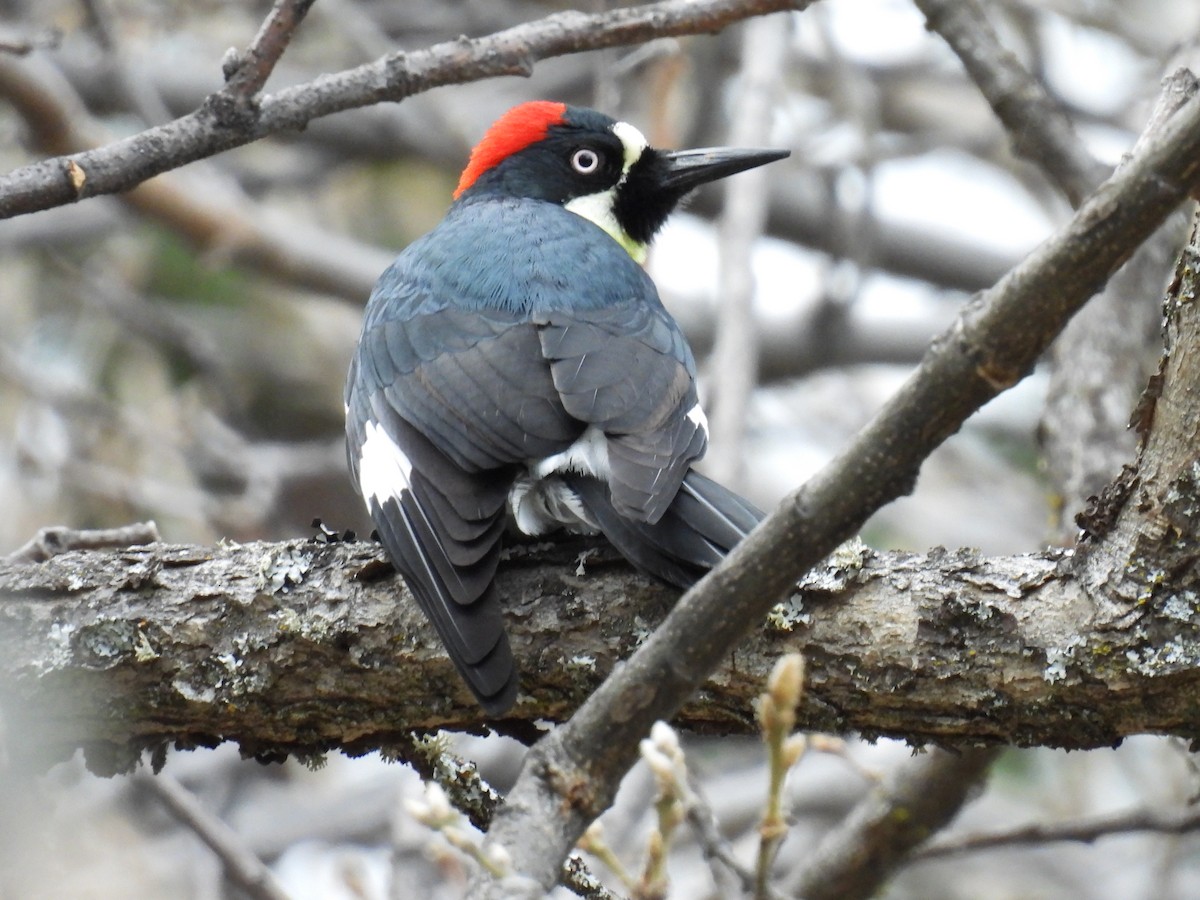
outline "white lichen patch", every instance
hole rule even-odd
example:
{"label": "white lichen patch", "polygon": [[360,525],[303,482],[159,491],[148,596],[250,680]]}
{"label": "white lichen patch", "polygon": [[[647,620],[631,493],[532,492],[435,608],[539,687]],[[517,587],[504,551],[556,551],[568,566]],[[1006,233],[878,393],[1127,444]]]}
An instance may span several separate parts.
{"label": "white lichen patch", "polygon": [[287,633],[295,633],[301,631],[303,623],[301,617],[297,611],[288,607],[284,607],[271,612],[269,617],[275,621],[278,630]]}
{"label": "white lichen patch", "polygon": [[1161,612],[1165,617],[1183,622],[1192,622],[1196,618],[1198,598],[1194,591],[1183,591],[1168,596],[1162,601]]}
{"label": "white lichen patch", "polygon": [[49,649],[43,671],[48,672],[68,664],[71,660],[71,652],[72,636],[76,630],[76,626],[71,622],[53,622],[47,636]]}
{"label": "white lichen patch", "polygon": [[259,580],[258,591],[274,594],[287,591],[291,587],[301,584],[305,575],[311,567],[311,556],[291,546],[286,550],[277,554],[266,554],[260,559],[258,569]]}
{"label": "white lichen patch", "polygon": [[1143,675],[1161,675],[1163,669],[1174,669],[1182,667],[1194,667],[1200,657],[1200,646],[1194,641],[1175,636],[1162,645],[1130,650],[1126,651],[1126,657],[1133,669]]}
{"label": "white lichen patch", "polygon": [[183,679],[174,679],[171,686],[185,699],[192,702],[205,703],[212,703],[216,697],[216,692],[213,687],[205,685],[195,685]]}
{"label": "white lichen patch", "polygon": [[1067,665],[1075,659],[1075,649],[1082,646],[1087,642],[1081,637],[1075,636],[1066,642],[1063,646],[1046,648],[1045,652],[1047,664],[1042,676],[1050,683],[1056,683],[1064,680],[1067,676]]}
{"label": "white lichen patch", "polygon": [[565,664],[568,669],[581,669],[588,672],[593,672],[596,668],[596,658],[589,654],[579,654],[567,660]]}
{"label": "white lichen patch", "polygon": [[799,583],[800,590],[826,593],[838,593],[843,591],[854,582],[870,556],[871,551],[859,538],[855,537],[845,542],[833,551],[824,561],[805,574]]}

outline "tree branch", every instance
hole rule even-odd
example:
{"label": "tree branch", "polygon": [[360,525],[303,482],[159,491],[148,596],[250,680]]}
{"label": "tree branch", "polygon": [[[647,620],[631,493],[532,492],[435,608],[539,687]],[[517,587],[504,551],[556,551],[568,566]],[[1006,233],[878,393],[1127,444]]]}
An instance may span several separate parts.
{"label": "tree branch", "polygon": [[461,39],[411,53],[396,52],[373,62],[261,97],[253,116],[212,98],[194,113],[102,147],[29,165],[0,178],[0,219],[96,196],[127,190],[156,175],[274,133],[299,129],[315,118],[384,101],[397,101],[432,88],[503,75],[528,75],[537,61],[583,51],[645,42],[651,38],[718,31],[736,21],[776,11],[804,8],[806,0],[666,0],[657,4],[617,9],[594,15],[566,11],[478,39]]}
{"label": "tree branch", "polygon": [[275,0],[273,7],[249,46],[244,53],[231,55],[223,67],[228,80],[222,93],[243,104],[248,104],[264,86],[314,0]]}
{"label": "tree branch", "polygon": [[942,840],[923,848],[913,855],[913,861],[921,861],[1016,846],[1042,845],[1053,842],[1069,842],[1092,843],[1104,837],[1148,831],[1164,834],[1182,835],[1200,830],[1200,810],[1192,808],[1172,810],[1135,810],[1063,822],[1034,824],[997,832],[967,834]]}
{"label": "tree branch", "polygon": [[822,840],[814,855],[783,888],[788,895],[806,900],[848,900],[873,897],[914,848],[946,825],[954,816],[996,756],[991,748],[970,748],[957,754],[933,749],[913,766],[903,766],[856,807],[849,816]]}
{"label": "tree branch", "polygon": [[977,0],[914,0],[927,19],[929,28],[939,34],[957,55],[1011,138],[1014,152],[1034,163],[1060,188],[1076,208],[1107,174],[1107,168],[1088,153],[1066,113],[1013,55],[1004,49]]}
{"label": "tree branch", "polygon": [[[285,542],[205,547],[154,544],[117,550],[73,551],[39,563],[0,562],[0,701],[6,715],[10,757],[47,766],[83,746],[95,772],[123,771],[135,765],[142,751],[237,741],[244,754],[270,759],[342,749],[351,754],[409,747],[411,731],[494,729],[529,740],[539,736],[538,720],[563,720],[672,608],[674,592],[633,572],[607,548],[582,540],[515,546],[500,571],[498,584],[523,672],[523,695],[507,719],[485,723],[429,627],[374,543]],[[813,676],[797,715],[801,729],[939,742],[1098,747],[1144,731],[1200,738],[1186,704],[1200,677],[1188,659],[1173,666],[1128,666],[1127,659],[1152,653],[1152,620],[1132,626],[1121,609],[1100,607],[1083,591],[1066,550],[988,559],[971,551],[882,554],[859,547],[842,551],[801,583],[799,592],[737,648],[676,720],[682,728],[709,733],[755,734],[753,701],[780,652],[804,652]],[[1171,621],[1181,641],[1200,640],[1200,625]]]}
{"label": "tree branch", "polygon": [[218,857],[227,878],[252,900],[291,900],[276,880],[271,870],[244,843],[238,834],[226,823],[205,809],[194,795],[172,777],[161,773],[157,776],[139,778],[137,784],[158,798],[177,820],[192,831]]}
{"label": "tree branch", "polygon": [[[759,340],[754,304],[755,283],[752,268],[752,253],[765,225],[769,192],[769,172],[761,169],[745,173],[749,177],[724,185],[724,208],[718,227],[719,264],[717,289],[720,302],[717,312],[716,335],[711,366],[720,375],[714,387],[715,403],[709,403],[714,452],[709,454],[705,470],[717,480],[735,490],[743,490],[743,465],[747,407],[757,380],[759,365]],[[728,144],[735,146],[767,146],[778,81],[792,32],[789,23],[766,18],[743,25],[739,82]]]}

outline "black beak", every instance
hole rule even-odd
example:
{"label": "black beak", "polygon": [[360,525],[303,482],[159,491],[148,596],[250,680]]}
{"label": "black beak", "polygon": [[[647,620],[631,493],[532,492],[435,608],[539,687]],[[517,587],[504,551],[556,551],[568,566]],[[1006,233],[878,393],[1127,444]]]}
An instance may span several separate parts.
{"label": "black beak", "polygon": [[680,151],[658,151],[661,160],[665,165],[665,173],[660,173],[660,187],[679,196],[703,184],[745,171],[790,156],[789,150],[718,148],[706,148]]}

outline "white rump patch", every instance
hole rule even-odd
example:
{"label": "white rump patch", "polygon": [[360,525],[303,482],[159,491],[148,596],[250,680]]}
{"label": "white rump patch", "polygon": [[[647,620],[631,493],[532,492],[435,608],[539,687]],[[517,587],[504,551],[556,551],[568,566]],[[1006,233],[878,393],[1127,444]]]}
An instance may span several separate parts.
{"label": "white rump patch", "polygon": [[696,403],[686,414],[687,419],[703,431],[707,438],[709,434],[709,430],[706,416],[700,404]]}
{"label": "white rump patch", "polygon": [[579,533],[594,533],[598,528],[580,502],[578,496],[558,477],[557,473],[572,473],[586,475],[608,481],[610,473],[607,439],[602,430],[590,425],[577,440],[564,451],[539,461],[528,460],[528,473],[517,480],[509,494],[509,503],[518,528],[528,535],[539,535],[560,527]]}
{"label": "white rump patch", "polygon": [[536,478],[545,478],[556,472],[569,472],[588,475],[607,481],[610,474],[607,439],[602,430],[594,426],[589,426],[577,440],[564,451],[544,459],[530,466],[531,474]]}
{"label": "white rump patch", "polygon": [[538,536],[562,527],[574,533],[594,533],[598,530],[577,496],[568,486],[555,476],[543,479],[527,475],[518,479],[509,493],[509,503],[516,525],[521,532],[531,536]]}
{"label": "white rump patch", "polygon": [[411,462],[378,422],[368,421],[364,430],[366,437],[359,451],[358,471],[360,492],[369,505],[372,497],[381,505],[388,499],[399,501],[402,492],[410,486]]}

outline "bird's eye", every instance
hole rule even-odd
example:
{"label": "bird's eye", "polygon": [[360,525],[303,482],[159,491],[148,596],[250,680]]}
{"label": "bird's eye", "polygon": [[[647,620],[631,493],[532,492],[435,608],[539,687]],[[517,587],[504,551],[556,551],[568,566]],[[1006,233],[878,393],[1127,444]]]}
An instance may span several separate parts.
{"label": "bird's eye", "polygon": [[593,173],[599,168],[600,162],[600,157],[597,152],[589,148],[582,148],[577,150],[572,154],[571,162],[572,167],[580,174],[588,175]]}

